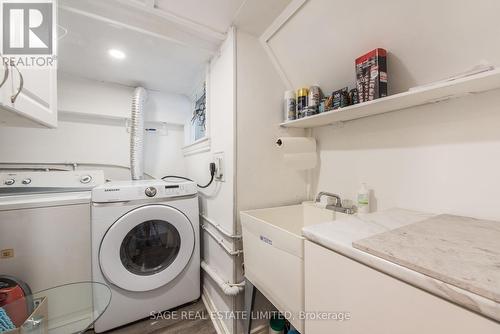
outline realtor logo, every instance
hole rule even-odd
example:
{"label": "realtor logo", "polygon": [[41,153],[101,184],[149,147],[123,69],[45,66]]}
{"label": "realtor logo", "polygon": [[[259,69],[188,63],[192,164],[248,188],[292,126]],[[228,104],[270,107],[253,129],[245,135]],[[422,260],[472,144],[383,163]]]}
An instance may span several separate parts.
{"label": "realtor logo", "polygon": [[21,2],[13,0],[3,0],[2,3],[3,55],[51,55],[53,51],[53,4],[51,1],[37,2]]}

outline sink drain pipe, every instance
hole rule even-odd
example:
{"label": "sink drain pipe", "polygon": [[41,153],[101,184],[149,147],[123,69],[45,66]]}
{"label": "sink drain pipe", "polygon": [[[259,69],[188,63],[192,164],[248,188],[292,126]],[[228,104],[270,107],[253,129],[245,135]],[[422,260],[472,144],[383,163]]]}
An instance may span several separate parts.
{"label": "sink drain pipe", "polygon": [[201,261],[201,267],[211,278],[220,288],[226,295],[231,296],[235,296],[239,294],[243,291],[245,286],[245,282],[237,283],[230,283],[222,279],[205,261]]}

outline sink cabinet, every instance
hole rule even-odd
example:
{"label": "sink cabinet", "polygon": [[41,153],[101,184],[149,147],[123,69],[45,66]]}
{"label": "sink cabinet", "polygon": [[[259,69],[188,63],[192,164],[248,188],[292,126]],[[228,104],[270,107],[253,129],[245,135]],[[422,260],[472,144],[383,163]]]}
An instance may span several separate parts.
{"label": "sink cabinet", "polygon": [[500,324],[442,299],[330,250],[309,241],[305,241],[305,309],[308,315],[320,312],[349,312],[351,319],[342,321],[317,319],[308,318],[305,322],[305,333],[322,334],[332,333],[341,334],[419,334],[423,333],[432,334],[448,333],[461,334],[479,333],[484,334],[500,333]]}

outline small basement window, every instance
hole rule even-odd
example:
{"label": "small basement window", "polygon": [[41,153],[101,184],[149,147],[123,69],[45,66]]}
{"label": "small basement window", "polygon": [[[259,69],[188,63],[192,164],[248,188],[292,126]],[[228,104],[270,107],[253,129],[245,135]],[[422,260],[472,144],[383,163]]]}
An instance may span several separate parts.
{"label": "small basement window", "polygon": [[208,124],[208,112],[207,97],[206,80],[192,97],[192,113],[190,119],[185,124],[185,142],[186,144],[183,149],[184,156],[205,152],[210,150],[210,144]]}
{"label": "small basement window", "polygon": [[200,140],[206,136],[206,122],[207,118],[206,111],[207,111],[206,106],[206,83],[203,84],[203,89],[199,96],[195,97],[194,105],[193,116],[191,120],[192,125],[191,128],[192,128],[193,142]]}

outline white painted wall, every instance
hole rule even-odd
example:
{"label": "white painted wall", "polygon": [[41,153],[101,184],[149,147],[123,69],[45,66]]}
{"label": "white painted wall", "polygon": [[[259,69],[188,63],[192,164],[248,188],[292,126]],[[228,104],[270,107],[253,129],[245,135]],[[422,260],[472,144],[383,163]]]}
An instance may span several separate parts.
{"label": "white painted wall", "polygon": [[500,208],[497,204],[500,193],[500,179],[496,176],[500,167],[500,134],[498,127],[500,116],[497,109],[500,102],[500,91],[496,90],[488,93],[384,115],[348,123],[341,129],[324,128],[314,131],[321,151],[320,166],[317,172],[316,189],[338,192],[347,197],[354,199],[361,182],[366,182],[374,192],[373,210],[381,210],[398,207],[437,213],[449,213],[474,217],[500,220]]}
{"label": "white painted wall", "polygon": [[[38,163],[67,162],[110,164],[129,166],[129,134],[124,126],[112,123],[91,120],[86,122],[78,122],[60,121],[57,129],[2,128],[0,132],[0,153],[3,162],[34,162]],[[59,105],[61,110],[80,113],[95,114],[119,117],[129,117],[133,88],[88,80],[62,74],[59,78]],[[167,174],[185,174],[185,164],[181,149],[184,142],[183,127],[168,126],[168,136],[158,136],[149,134],[145,135],[145,172],[157,177]],[[147,120],[156,120],[174,122],[182,124],[190,115],[190,103],[188,98],[180,95],[166,94],[150,91],[150,96],[145,108]],[[128,173],[109,171],[108,178],[128,178]]]}
{"label": "white painted wall", "polygon": [[[500,209],[495,201],[500,194],[500,181],[495,175],[500,166],[500,139],[498,106],[500,102],[500,90],[446,102],[368,118],[346,123],[344,128],[325,127],[312,131],[319,143],[321,163],[315,172],[314,187],[316,191],[324,190],[335,192],[353,199],[362,181],[374,190],[374,209],[382,210],[392,207],[400,207],[439,213],[444,212],[483,218],[500,219]],[[412,86],[427,83],[465,70],[483,60],[500,65],[500,45],[494,42],[500,32],[495,16],[500,10],[500,3],[494,0],[466,1],[445,0],[437,2],[428,0],[408,2],[394,0],[345,2],[328,0],[309,0],[271,40],[270,45],[293,85],[302,86],[318,82],[328,92],[354,82],[354,58],[376,47],[385,47],[389,52],[389,86],[392,93],[403,91]]]}
{"label": "white painted wall", "polygon": [[[237,36],[237,198],[237,212],[258,208],[264,208],[299,203],[306,199],[306,188],[307,176],[306,172],[298,172],[287,167],[275,145],[276,139],[282,136],[299,135],[304,135],[304,130],[289,130],[281,129],[279,125],[283,120],[282,98],[285,87],[257,38],[247,33],[238,31]],[[273,306],[259,293],[256,298],[255,311],[273,310]],[[266,324],[266,320],[254,320],[254,327]],[[239,300],[241,308],[244,299],[242,295]],[[268,273],[271,275],[279,273]]]}
{"label": "white painted wall", "polygon": [[238,32],[237,37],[237,201],[238,211],[298,203],[305,199],[306,185],[306,173],[293,170],[284,163],[281,152],[276,147],[276,141],[280,136],[305,135],[303,130],[294,131],[282,129],[279,125],[283,120],[283,96],[285,87],[257,38],[245,32]]}
{"label": "white painted wall", "polygon": [[500,10],[500,2],[496,0],[459,1],[455,0],[422,0],[416,1],[382,0],[377,1],[309,0],[276,34],[270,41],[272,49],[294,87],[305,86],[318,83],[328,92],[349,85],[353,88],[355,80],[354,64],[355,58],[377,47],[386,48],[389,53],[388,68],[390,93],[400,92],[412,86],[437,80],[450,75],[461,72],[485,59],[500,66],[500,44],[494,42],[500,33],[500,25],[496,24],[497,19],[496,15]]}
{"label": "white painted wall", "polygon": [[73,112],[83,112],[88,114],[103,115],[121,117],[126,116],[130,109],[130,104],[133,88],[104,82],[95,81],[64,73],[59,71],[58,76],[58,102],[59,110]]}
{"label": "white painted wall", "polygon": [[[223,45],[219,56],[211,61],[208,85],[209,128],[211,143],[210,151],[186,157],[188,174],[199,183],[205,183],[209,177],[208,165],[213,159],[213,153],[224,152],[225,158],[225,182],[216,184],[207,190],[200,190],[200,210],[211,219],[233,233],[240,231],[239,224],[234,229],[235,223],[239,221],[239,211],[250,209],[302,202],[306,195],[306,174],[287,169],[275,147],[276,137],[291,135],[277,125],[282,121],[281,105],[284,87],[256,37],[239,31],[234,37],[232,31]],[[243,278],[241,270],[242,258],[233,258],[227,255],[213,239],[204,232],[203,243],[203,258],[224,279],[239,283]],[[204,277],[203,284],[205,291],[219,312],[242,309],[243,295],[236,298],[224,296],[220,289],[208,277]],[[230,333],[241,332],[240,322],[227,319],[223,323],[224,331]],[[261,295],[257,301],[256,310],[262,310],[272,308]],[[303,135],[303,131],[295,131],[294,135]],[[229,239],[224,240],[229,245],[235,247]],[[233,155],[236,147],[237,156]]]}
{"label": "white painted wall", "polygon": [[[210,62],[207,89],[208,121],[211,146],[210,151],[193,155],[186,157],[187,176],[202,184],[207,183],[210,177],[209,168],[209,163],[213,161],[213,153],[224,152],[225,162],[225,182],[216,182],[209,188],[205,190],[200,190],[200,211],[230,232],[234,231],[235,212],[234,207],[234,183],[235,115],[234,101],[235,73],[235,36],[231,30],[226,40],[221,47],[220,53]],[[234,259],[230,256],[208,235],[202,232],[202,258],[225,280],[233,282],[236,280]],[[203,287],[205,295],[210,299],[217,311],[222,312],[228,312],[234,309],[235,301],[233,297],[225,296],[216,284],[204,274],[203,279]],[[230,319],[225,319],[222,323],[225,332],[235,333],[235,323]],[[225,241],[229,247],[233,247],[232,242],[229,238]]]}
{"label": "white painted wall", "polygon": [[[120,117],[129,117],[131,106],[131,100],[134,88],[126,86],[87,79],[64,73],[59,73],[58,78],[60,85],[58,99],[60,110],[72,112],[84,112],[90,114],[102,115]],[[190,102],[186,96],[177,94],[172,94],[156,91],[148,90],[148,99],[146,103],[146,120],[154,121],[156,120],[182,124],[189,118],[191,113],[189,104]]]}
{"label": "white painted wall", "polygon": [[[208,88],[209,128],[211,143],[210,152],[186,157],[188,174],[199,183],[205,183],[208,178],[208,165],[212,160],[213,154],[222,151],[225,155],[225,172],[226,182],[218,183],[207,191],[201,190],[201,210],[211,219],[220,224],[229,231],[240,231],[239,225],[234,229],[234,221],[239,222],[239,211],[257,208],[299,203],[306,198],[306,176],[304,172],[299,172],[289,169],[283,162],[275,146],[276,139],[283,135],[304,135],[302,129],[291,133],[278,127],[284,114],[276,111],[282,109],[282,97],[284,86],[256,37],[244,32],[238,32],[236,36],[230,35],[222,47],[220,55],[211,62]],[[204,234],[203,243],[203,259],[225,279],[238,282],[243,279],[241,270],[242,258],[231,259],[208,235]],[[223,312],[242,308],[243,294],[236,299],[225,296],[206,276],[203,281],[205,292],[215,305],[217,311]],[[239,322],[227,320],[223,324],[229,333],[241,332],[242,328],[234,328]],[[273,307],[260,295],[257,301],[256,310],[264,310]],[[236,119],[234,106],[236,97]],[[233,155],[236,146],[237,157]],[[230,245],[230,240],[224,240]]]}

